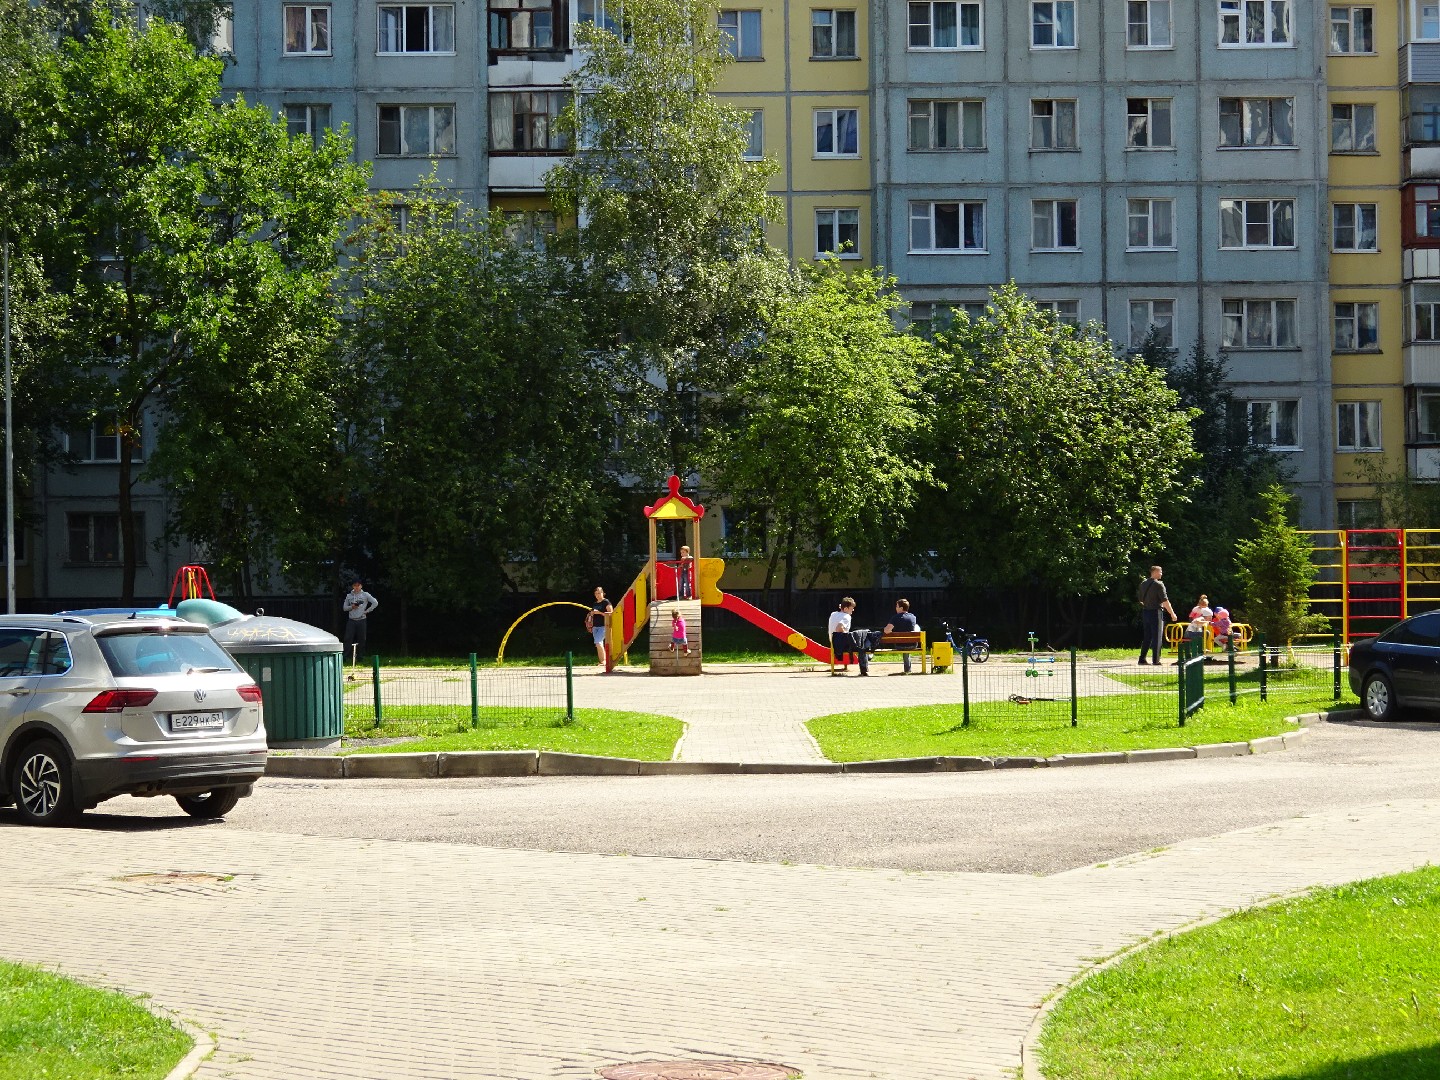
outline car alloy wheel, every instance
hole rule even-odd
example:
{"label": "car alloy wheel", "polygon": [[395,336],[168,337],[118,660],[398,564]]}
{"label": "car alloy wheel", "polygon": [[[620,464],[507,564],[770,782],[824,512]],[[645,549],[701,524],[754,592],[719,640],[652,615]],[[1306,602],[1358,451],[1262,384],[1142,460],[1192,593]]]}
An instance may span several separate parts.
{"label": "car alloy wheel", "polygon": [[67,760],[60,746],[51,740],[41,740],[26,748],[17,761],[11,782],[17,808],[23,817],[34,824],[57,824],[71,819],[75,814]]}

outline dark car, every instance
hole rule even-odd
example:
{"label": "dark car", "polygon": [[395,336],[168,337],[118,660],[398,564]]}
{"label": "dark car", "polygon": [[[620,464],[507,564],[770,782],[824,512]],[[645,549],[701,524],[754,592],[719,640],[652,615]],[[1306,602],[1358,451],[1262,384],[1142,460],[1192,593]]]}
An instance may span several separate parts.
{"label": "dark car", "polygon": [[1349,682],[1371,719],[1378,721],[1395,720],[1400,709],[1410,707],[1440,709],[1440,611],[1432,611],[1403,620],[1376,637],[1358,641],[1351,646],[1349,661]]}

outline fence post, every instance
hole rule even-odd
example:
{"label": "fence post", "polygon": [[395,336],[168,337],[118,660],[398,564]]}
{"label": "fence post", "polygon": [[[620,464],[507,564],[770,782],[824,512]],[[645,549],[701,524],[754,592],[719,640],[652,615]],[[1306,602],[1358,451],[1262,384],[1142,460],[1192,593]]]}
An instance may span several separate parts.
{"label": "fence post", "polygon": [[1178,726],[1184,727],[1186,716],[1186,680],[1188,643],[1182,639],[1178,647],[1177,673],[1178,677],[1177,699],[1178,709]]}
{"label": "fence post", "polygon": [[1338,632],[1334,635],[1333,650],[1333,683],[1334,701],[1340,701],[1342,694],[1341,668],[1342,664],[1342,649],[1340,636]]}
{"label": "fence post", "polygon": [[470,677],[470,691],[471,723],[472,729],[478,728],[479,715],[477,658],[477,654],[473,652],[469,655]]}
{"label": "fence post", "polygon": [[1267,651],[1263,635],[1255,635],[1259,652],[1259,665],[1260,699],[1263,703],[1268,700],[1267,669]]}
{"label": "fence post", "polygon": [[574,722],[573,669],[573,652],[567,650],[565,660],[566,707],[566,722]]}
{"label": "fence post", "polygon": [[1070,676],[1071,682],[1070,705],[1070,718],[1072,727],[1078,726],[1078,694],[1077,671],[1077,649],[1073,645],[1070,649]]}
{"label": "fence post", "polygon": [[1232,706],[1236,704],[1238,696],[1235,641],[1233,634],[1228,637],[1227,644],[1228,677],[1229,689],[1229,699]]}
{"label": "fence post", "polygon": [[966,640],[960,645],[962,673],[962,727],[968,727],[970,722],[970,700],[968,684],[968,662],[969,644]]}
{"label": "fence post", "polygon": [[372,656],[372,677],[375,727],[379,727],[382,722],[382,703],[380,669],[380,659],[379,654]]}

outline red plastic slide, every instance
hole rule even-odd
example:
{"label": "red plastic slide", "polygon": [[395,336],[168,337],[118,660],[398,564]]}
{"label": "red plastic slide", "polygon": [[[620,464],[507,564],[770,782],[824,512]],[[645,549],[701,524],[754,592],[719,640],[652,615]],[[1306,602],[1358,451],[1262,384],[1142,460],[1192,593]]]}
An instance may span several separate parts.
{"label": "red plastic slide", "polygon": [[811,639],[752,605],[728,593],[722,593],[721,607],[736,614],[771,635],[820,662],[828,664],[831,660],[828,647]]}

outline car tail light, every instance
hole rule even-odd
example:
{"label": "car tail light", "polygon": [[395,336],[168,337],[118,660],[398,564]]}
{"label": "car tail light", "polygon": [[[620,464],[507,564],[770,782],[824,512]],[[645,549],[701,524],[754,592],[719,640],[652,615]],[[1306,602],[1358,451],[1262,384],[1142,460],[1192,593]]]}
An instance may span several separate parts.
{"label": "car tail light", "polygon": [[153,689],[115,689],[104,691],[97,695],[82,711],[86,713],[117,713],[129,708],[149,705],[157,695],[158,691]]}
{"label": "car tail light", "polygon": [[252,683],[243,685],[237,689],[240,696],[244,701],[258,703],[262,701],[262,692],[258,685]]}

